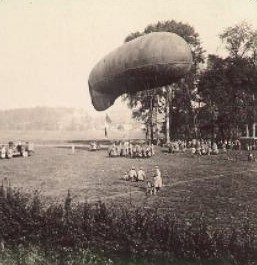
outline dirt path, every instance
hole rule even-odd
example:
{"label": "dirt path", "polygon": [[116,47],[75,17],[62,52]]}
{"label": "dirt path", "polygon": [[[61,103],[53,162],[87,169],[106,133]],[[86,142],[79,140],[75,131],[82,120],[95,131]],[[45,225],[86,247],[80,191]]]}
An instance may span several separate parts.
{"label": "dirt path", "polygon": [[198,178],[189,180],[181,181],[179,181],[175,182],[170,185],[163,186],[166,187],[175,187],[181,185],[199,181],[203,181],[213,179],[217,179],[224,176],[223,174],[218,174],[220,175],[216,175],[207,177]]}
{"label": "dirt path", "polygon": [[[212,179],[216,179],[221,177],[225,175],[215,175],[213,176],[201,178],[191,179],[192,180],[179,181],[175,182],[171,185],[165,185],[162,187],[175,187],[181,185],[198,181],[202,181]],[[104,196],[104,199],[112,199],[124,197],[128,197],[138,193],[139,194],[144,194],[145,196],[145,192],[141,190],[134,190],[136,191],[126,192],[122,192],[107,196]],[[91,202],[96,201],[100,199],[96,199],[92,200],[90,199]]]}
{"label": "dirt path", "polygon": [[[201,182],[207,180],[217,179],[222,177],[226,175],[227,174],[217,174],[219,175],[215,175],[206,177],[192,179],[188,180],[180,181],[175,182],[170,185],[165,185],[163,186],[164,188],[169,187],[175,187],[177,186],[195,182]],[[145,191],[141,190],[133,190],[135,191],[127,192],[122,192],[107,196],[104,196],[104,199],[108,199],[106,200],[112,199],[124,197],[125,198],[129,197],[136,194],[145,195]],[[99,200],[100,199],[95,199],[93,200],[89,199],[90,202],[94,202]],[[246,173],[243,171],[241,172],[237,172],[236,174]],[[249,170],[252,171],[254,170]]]}

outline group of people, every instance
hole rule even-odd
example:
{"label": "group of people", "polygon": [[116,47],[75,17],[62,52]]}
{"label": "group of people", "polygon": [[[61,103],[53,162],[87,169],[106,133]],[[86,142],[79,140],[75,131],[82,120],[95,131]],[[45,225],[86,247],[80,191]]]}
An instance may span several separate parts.
{"label": "group of people", "polygon": [[142,181],[146,181],[147,185],[147,194],[156,194],[162,188],[163,184],[161,172],[158,166],[155,166],[153,171],[152,178],[151,180],[148,179],[145,172],[141,166],[138,171],[133,165],[130,170],[123,175],[122,179],[128,181],[135,182]]}
{"label": "group of people", "polygon": [[189,141],[177,140],[173,141],[169,143],[168,148],[169,153],[172,153],[185,152],[188,150],[190,150],[192,155],[211,155],[211,154],[215,155],[219,153],[218,147],[216,143],[214,142],[212,143],[209,139],[208,141],[204,140],[196,140],[194,139]]}
{"label": "group of people", "polygon": [[126,141],[118,143],[113,143],[108,150],[108,153],[109,157],[116,157],[121,156],[119,157],[139,158],[148,158],[154,155],[154,149],[153,145],[148,143],[140,144],[134,144],[129,141]]}
{"label": "group of people", "polygon": [[191,143],[191,152],[194,156],[194,154],[199,155],[215,155],[219,154],[219,151],[217,143],[215,142],[212,143],[210,140],[196,140]]}
{"label": "group of people", "polygon": [[[168,151],[171,153],[185,152],[190,149],[191,154],[194,155],[216,155],[220,153],[218,152],[226,152],[229,150],[241,150],[241,144],[240,140],[224,140],[214,141],[202,139],[196,140],[198,139],[195,139],[191,140],[187,140],[189,141],[181,140],[175,140],[169,143],[168,147]],[[246,148],[248,150],[251,148],[247,145]]]}
{"label": "group of people", "polygon": [[100,144],[95,141],[91,142],[90,141],[89,147],[89,151],[96,151],[101,149],[101,148]]}

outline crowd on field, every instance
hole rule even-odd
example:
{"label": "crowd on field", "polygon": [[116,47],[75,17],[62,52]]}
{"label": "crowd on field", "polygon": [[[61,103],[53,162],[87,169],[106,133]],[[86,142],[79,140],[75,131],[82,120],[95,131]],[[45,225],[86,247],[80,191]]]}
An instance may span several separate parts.
{"label": "crowd on field", "polygon": [[191,154],[202,155],[216,155],[220,153],[221,152],[226,152],[229,150],[241,150],[242,147],[246,150],[250,151],[256,148],[254,144],[246,143],[245,143],[243,147],[242,144],[240,140],[224,140],[214,141],[202,139],[199,140],[195,139],[194,139],[186,141],[187,140],[177,140],[171,141],[168,145],[168,152],[171,153],[186,152],[184,151],[190,150]]}
{"label": "crowd on field", "polygon": [[120,157],[139,158],[147,158],[151,157],[155,154],[153,145],[148,143],[133,143],[129,141],[122,141],[118,143],[113,143],[108,149],[108,153],[109,157]]}

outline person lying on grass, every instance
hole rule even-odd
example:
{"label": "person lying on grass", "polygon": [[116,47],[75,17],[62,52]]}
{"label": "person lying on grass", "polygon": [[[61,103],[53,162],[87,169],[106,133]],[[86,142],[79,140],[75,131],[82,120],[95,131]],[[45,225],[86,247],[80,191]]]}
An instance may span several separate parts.
{"label": "person lying on grass", "polygon": [[130,180],[129,176],[127,172],[126,171],[122,177],[123,180],[128,181]]}

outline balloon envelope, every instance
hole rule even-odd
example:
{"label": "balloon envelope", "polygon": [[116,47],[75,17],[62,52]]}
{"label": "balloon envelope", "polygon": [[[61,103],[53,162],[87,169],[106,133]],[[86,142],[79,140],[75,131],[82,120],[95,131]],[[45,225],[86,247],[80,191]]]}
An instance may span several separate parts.
{"label": "balloon envelope", "polygon": [[192,64],[192,54],[189,46],[185,40],[176,34],[167,32],[155,32],[137,38],[124,44],[109,54],[97,63],[90,73],[88,82],[90,94],[92,99],[92,103],[97,111],[105,110],[113,104],[116,98],[124,93],[133,93],[139,91],[167,85],[171,84],[177,81],[188,73]]}

